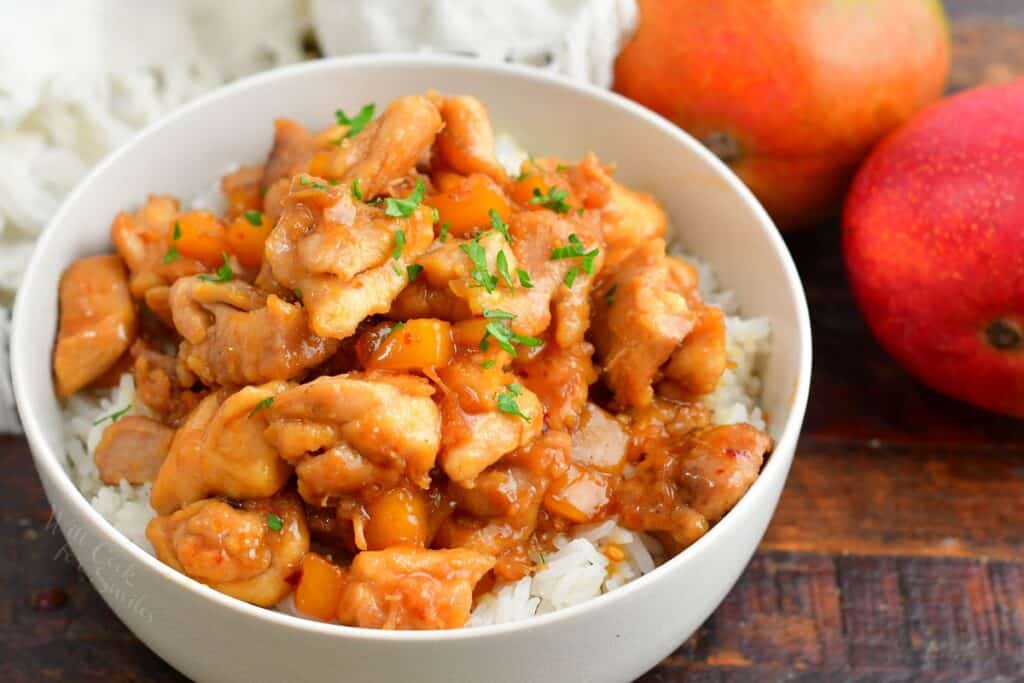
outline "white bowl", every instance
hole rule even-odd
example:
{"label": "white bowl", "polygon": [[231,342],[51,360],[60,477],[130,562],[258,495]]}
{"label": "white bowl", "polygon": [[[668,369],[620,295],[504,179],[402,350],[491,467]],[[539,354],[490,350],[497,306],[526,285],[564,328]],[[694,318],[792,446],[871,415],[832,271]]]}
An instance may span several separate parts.
{"label": "white bowl", "polygon": [[[150,648],[184,674],[198,681],[439,681],[623,681],[643,673],[690,636],[722,600],[749,561],[773,513],[789,469],[807,401],[811,360],[810,332],[805,299],[795,267],[772,222],[747,189],[710,153],[674,125],[621,97],[524,68],[492,65],[455,57],[397,55],[317,61],[256,76],[221,89],[157,122],[103,161],[69,197],[42,236],[28,266],[15,307],[11,358],[18,406],[43,485],[61,529],[89,579],[117,615]],[[51,382],[51,349],[57,323],[57,290],[60,274],[74,258],[111,250],[109,226],[116,211],[141,204],[148,193],[170,193],[185,198],[199,194],[232,162],[255,163],[267,153],[274,117],[292,117],[312,127],[327,125],[338,107],[351,111],[368,101],[380,103],[429,88],[478,96],[487,103],[497,131],[508,131],[535,152],[576,159],[589,149],[618,166],[618,177],[662,200],[685,248],[714,265],[724,285],[736,292],[745,315],[771,318],[774,346],[764,377],[763,403],[777,445],[758,480],[730,513],[690,548],[640,579],[581,605],[519,623],[447,632],[385,632],[318,623],[251,606],[209,589],[162,564],[122,536],[87,503],[62,468],[62,420]]]}

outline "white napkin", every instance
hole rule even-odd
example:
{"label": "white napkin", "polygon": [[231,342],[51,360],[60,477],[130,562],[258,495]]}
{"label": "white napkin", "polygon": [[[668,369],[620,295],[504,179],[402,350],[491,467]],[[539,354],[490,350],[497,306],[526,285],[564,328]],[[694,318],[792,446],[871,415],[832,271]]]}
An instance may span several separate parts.
{"label": "white napkin", "polygon": [[344,2],[312,0],[313,21],[321,49],[325,54],[336,55],[360,52],[443,51],[470,53],[491,61],[515,61],[551,69],[575,79],[606,87],[611,84],[614,59],[635,26],[637,11],[635,0],[517,0],[513,2],[493,0],[348,0]]}
{"label": "white napkin", "polygon": [[11,392],[7,354],[10,305],[34,240],[65,196],[93,164],[145,124],[198,95],[238,76],[304,59],[303,38],[312,28],[324,55],[390,51],[450,51],[474,53],[484,59],[526,62],[601,86],[609,86],[615,56],[636,22],[636,0],[341,0],[216,0],[149,0],[142,2],[60,0],[38,3],[0,0],[0,193],[0,433],[19,429]]}

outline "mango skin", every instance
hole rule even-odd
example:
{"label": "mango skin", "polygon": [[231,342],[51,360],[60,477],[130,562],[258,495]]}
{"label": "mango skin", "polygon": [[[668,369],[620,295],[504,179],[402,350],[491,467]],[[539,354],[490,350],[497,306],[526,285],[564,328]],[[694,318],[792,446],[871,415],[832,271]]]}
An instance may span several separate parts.
{"label": "mango skin", "polygon": [[[932,106],[877,147],[858,172],[845,205],[843,221],[843,248],[852,290],[870,328],[886,350],[912,374],[937,391],[993,411],[1024,418],[1024,337],[1013,332],[1024,333],[1024,79],[1004,85],[974,89]],[[994,321],[1003,334],[991,335]]]}
{"label": "mango skin", "polygon": [[616,60],[614,89],[679,125],[714,150],[754,192],[782,230],[805,227],[836,216],[854,170],[876,142],[941,95],[949,73],[951,48],[945,12],[938,0],[639,0],[639,22],[635,34]]}

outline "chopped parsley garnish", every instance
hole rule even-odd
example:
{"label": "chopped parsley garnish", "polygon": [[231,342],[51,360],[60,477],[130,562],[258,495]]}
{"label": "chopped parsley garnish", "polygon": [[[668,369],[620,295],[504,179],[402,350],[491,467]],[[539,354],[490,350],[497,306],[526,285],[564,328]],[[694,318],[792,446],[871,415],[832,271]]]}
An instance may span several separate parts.
{"label": "chopped parsley garnish", "polygon": [[401,256],[406,243],[406,236],[404,230],[397,230],[395,234],[396,246],[392,253],[392,258],[397,261]]}
{"label": "chopped parsley garnish", "polygon": [[215,276],[204,274],[199,275],[199,279],[205,281],[222,283],[232,281],[234,277],[226,252],[222,252],[223,265],[218,268],[215,273]]}
{"label": "chopped parsley garnish", "polygon": [[574,267],[569,270],[565,275],[563,281],[566,286],[571,288],[578,274],[579,270]]}
{"label": "chopped parsley garnish", "polygon": [[170,264],[179,260],[181,256],[177,248],[177,242],[181,237],[182,233],[179,221],[175,221],[172,236],[172,245],[163,257],[163,264]]}
{"label": "chopped parsley garnish", "polygon": [[511,244],[513,242],[509,232],[509,227],[502,219],[495,209],[491,208],[488,213],[490,218],[492,228],[503,236],[507,243]]}
{"label": "chopped parsley garnish", "polygon": [[498,309],[493,309],[483,308],[483,317],[487,319],[495,319],[514,320],[517,316],[512,313]]}
{"label": "chopped parsley garnish", "polygon": [[113,425],[114,423],[128,412],[134,405],[130,403],[125,407],[113,413],[99,418],[93,422],[93,426],[98,425],[109,419]]}
{"label": "chopped parsley garnish", "polygon": [[435,207],[431,207],[432,223],[436,224],[440,222],[440,214],[439,210]]}
{"label": "chopped parsley garnish", "polygon": [[568,193],[566,189],[555,187],[549,187],[547,193],[542,193],[539,188],[534,187],[530,201],[531,204],[536,204],[552,210],[558,213],[568,213],[571,207],[564,201],[568,198]]}
{"label": "chopped parsley garnish", "polygon": [[530,278],[529,272],[521,268],[517,268],[516,272],[519,279],[520,285],[524,288],[528,289],[534,286]]}
{"label": "chopped parsley garnish", "polygon": [[575,233],[569,235],[569,244],[565,246],[557,247],[552,250],[550,257],[551,260],[557,260],[569,258],[580,257],[584,256],[584,246]]}
{"label": "chopped parsley garnish", "polygon": [[560,173],[569,170],[569,166],[560,163],[556,165],[555,171]]}
{"label": "chopped parsley garnish", "polygon": [[261,227],[263,224],[263,214],[261,211],[249,210],[244,212],[244,218],[249,224],[255,227]]}
{"label": "chopped parsley garnish", "polygon": [[618,286],[617,282],[611,286],[607,291],[604,297],[605,303],[610,306],[614,303],[614,299]]}
{"label": "chopped parsley garnish", "polygon": [[510,273],[506,256],[504,250],[498,252],[496,259],[496,268],[500,276],[504,280],[508,287],[514,287],[514,282]]}
{"label": "chopped parsley garnish", "polygon": [[387,336],[390,336],[405,327],[406,322],[397,322],[389,331]]}
{"label": "chopped parsley garnish", "polygon": [[520,411],[517,401],[518,397],[522,394],[522,387],[516,383],[512,383],[506,386],[507,391],[497,394],[497,406],[500,411],[507,414],[516,415],[529,423],[532,419]]}
{"label": "chopped parsley garnish", "polygon": [[281,517],[273,513],[267,513],[266,518],[267,524],[270,529],[276,532],[280,532],[283,528],[284,524]]}
{"label": "chopped parsley garnish", "polygon": [[422,177],[417,177],[415,188],[407,198],[399,199],[389,197],[385,199],[385,214],[391,217],[408,217],[413,214],[422,201],[425,190],[424,183]]}
{"label": "chopped parsley garnish", "polygon": [[493,368],[496,364],[496,359],[488,359],[480,364],[480,368],[487,369]]}
{"label": "chopped parsley garnish", "polygon": [[359,201],[363,201],[363,195],[360,186],[360,178],[356,177],[351,184],[351,193],[352,197]]}
{"label": "chopped parsley garnish", "polygon": [[582,206],[577,209],[577,215],[579,216],[583,216],[585,211],[584,206],[583,208]]}
{"label": "chopped parsley garnish", "polygon": [[274,396],[269,396],[259,401],[248,414],[248,417],[251,417],[261,410],[269,408],[273,405],[274,400]]}
{"label": "chopped parsley garnish", "polygon": [[469,258],[474,266],[470,276],[489,293],[494,291],[498,281],[497,277],[489,273],[486,258],[486,251],[476,240],[458,246]]}
{"label": "chopped parsley garnish", "polygon": [[441,225],[439,236],[439,241],[444,244],[447,240],[451,222],[447,221]]}
{"label": "chopped parsley garnish", "polygon": [[546,566],[547,564],[546,558],[544,553],[543,552],[539,552],[539,557],[542,564]]}
{"label": "chopped parsley garnish", "polygon": [[[347,125],[348,129],[342,139],[351,137],[357,134],[373,119],[375,106],[374,102],[363,106],[357,114],[350,118],[341,110],[335,110],[335,116],[339,125]],[[340,144],[340,139],[337,144]]]}
{"label": "chopped parsley garnish", "polygon": [[328,190],[328,186],[311,180],[304,176],[300,178],[300,185],[307,187],[311,187],[315,189],[324,191]]}
{"label": "chopped parsley garnish", "polygon": [[341,181],[337,179],[329,179],[328,182],[329,185],[334,186],[340,185]]}
{"label": "chopped parsley garnish", "polygon": [[423,270],[423,266],[419,264],[411,264],[406,267],[407,278],[410,283],[416,280],[416,279]]}
{"label": "chopped parsley garnish", "polygon": [[293,293],[297,299],[301,300],[303,296],[302,290],[298,288],[296,288],[292,290]]}
{"label": "chopped parsley garnish", "polygon": [[490,344],[489,339],[494,338],[502,349],[514,357],[516,357],[517,353],[513,344],[519,344],[525,346],[534,347],[538,346],[542,343],[540,339],[533,337],[516,334],[503,322],[497,321],[487,323],[485,330],[485,334],[480,343],[480,348],[485,351],[488,350]]}
{"label": "chopped parsley garnish", "polygon": [[402,271],[396,263],[392,262],[391,267],[393,272],[400,277],[404,275]]}
{"label": "chopped parsley garnish", "polygon": [[[564,246],[557,247],[552,250],[550,257],[551,260],[558,260],[572,258],[582,258],[582,269],[589,274],[593,274],[594,270],[594,262],[599,253],[599,249],[596,248],[588,252],[584,251],[585,247],[575,233],[569,235],[569,244]],[[575,274],[571,277],[575,278]]]}

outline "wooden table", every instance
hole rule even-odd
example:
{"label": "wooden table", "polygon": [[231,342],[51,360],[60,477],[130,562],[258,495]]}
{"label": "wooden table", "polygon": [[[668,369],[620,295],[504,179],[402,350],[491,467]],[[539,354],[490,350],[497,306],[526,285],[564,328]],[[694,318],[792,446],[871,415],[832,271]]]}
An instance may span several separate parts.
{"label": "wooden table", "polygon": [[[805,429],[781,505],[757,555],[733,591],[698,633],[641,680],[648,682],[833,681],[888,683],[907,681],[1024,681],[1024,423],[983,413],[938,396],[915,383],[878,348],[856,312],[845,281],[836,225],[787,237],[809,295],[816,366]],[[0,436],[3,470],[0,490],[0,681],[181,681],[182,677],[151,653],[122,626],[77,569],[50,514],[23,438]],[[952,89],[1024,74],[1024,4],[1014,0],[966,0],[950,3],[957,47]]]}

